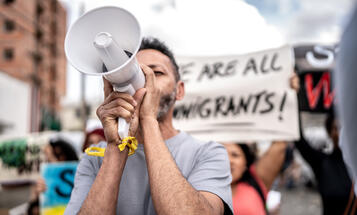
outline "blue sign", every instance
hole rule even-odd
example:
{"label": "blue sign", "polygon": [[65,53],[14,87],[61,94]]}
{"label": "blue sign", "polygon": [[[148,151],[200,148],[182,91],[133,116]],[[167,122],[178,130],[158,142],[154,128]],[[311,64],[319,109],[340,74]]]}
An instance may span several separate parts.
{"label": "blue sign", "polygon": [[41,214],[52,215],[63,214],[67,204],[68,204],[74,184],[74,179],[78,163],[79,162],[60,162],[58,163],[47,163],[41,165],[41,174],[45,181],[47,188],[46,192],[41,195]]}

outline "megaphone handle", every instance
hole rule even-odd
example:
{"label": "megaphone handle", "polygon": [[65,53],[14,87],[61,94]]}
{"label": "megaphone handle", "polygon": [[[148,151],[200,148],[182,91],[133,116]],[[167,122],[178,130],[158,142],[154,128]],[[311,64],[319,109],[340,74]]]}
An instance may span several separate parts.
{"label": "megaphone handle", "polygon": [[126,122],[127,121],[123,118],[119,118],[118,121],[118,132],[121,139],[123,139],[127,137],[128,137],[129,133],[129,131],[130,123]]}
{"label": "megaphone handle", "polygon": [[[121,139],[123,139],[129,136],[129,133],[130,123],[126,122],[127,121],[123,118],[119,118],[118,121],[118,132]],[[124,92],[128,93],[133,96],[135,94],[135,90],[131,84],[130,84],[123,86],[119,87],[114,85],[114,90],[120,92]]]}

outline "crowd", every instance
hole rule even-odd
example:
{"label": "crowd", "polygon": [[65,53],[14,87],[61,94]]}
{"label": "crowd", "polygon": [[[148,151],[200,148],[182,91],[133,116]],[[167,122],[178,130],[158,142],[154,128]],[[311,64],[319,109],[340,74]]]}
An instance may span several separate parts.
{"label": "crowd", "polygon": [[[84,139],[81,156],[77,155],[70,143],[63,139],[52,139],[44,149],[46,163],[70,161],[79,161],[71,197],[64,214],[226,214],[249,215],[279,214],[279,206],[273,209],[267,207],[268,193],[285,173],[295,168],[294,149],[298,151],[311,168],[316,180],[316,186],[322,200],[323,214],[339,215],[356,214],[357,203],[350,172],[344,161],[344,155],[340,147],[340,119],[333,111],[327,113],[324,127],[333,145],[330,153],[314,148],[307,138],[300,118],[300,140],[293,142],[281,140],[273,141],[264,153],[258,153],[255,147],[258,143],[244,142],[206,142],[198,140],[172,125],[174,102],[184,98],[185,88],[178,71],[178,67],[173,54],[164,43],[154,38],[144,38],[139,51],[136,57],[146,78],[145,88],[138,90],[134,96],[113,91],[113,85],[104,79],[104,102],[97,108],[97,115],[102,124],[103,128],[88,131]],[[40,177],[33,187],[32,197],[28,209],[28,214],[39,214],[39,195],[46,191],[46,181]],[[127,142],[118,136],[118,116],[130,123],[129,135],[135,137]],[[94,146],[105,149],[104,156],[91,156],[86,149]],[[299,79],[295,74],[290,80],[291,87],[298,92],[299,88]],[[136,139],[140,144],[135,144]]]}
{"label": "crowd", "polygon": [[[140,51],[137,56],[147,79],[146,89],[131,97],[126,94],[113,92],[110,83],[104,80],[106,100],[96,111],[104,129],[96,129],[87,133],[83,144],[82,151],[91,146],[106,147],[105,158],[83,155],[78,168],[71,199],[64,214],[95,213],[99,211],[110,213],[117,211],[127,214],[149,214],[178,212],[188,214],[205,211],[216,214],[279,214],[279,207],[272,209],[267,207],[267,196],[279,176],[294,165],[291,151],[296,148],[311,167],[316,178],[317,187],[322,199],[324,214],[355,214],[356,207],[352,181],[349,176],[338,145],[339,135],[338,119],[331,112],[326,118],[325,128],[333,144],[333,151],[329,154],[314,148],[306,139],[300,122],[300,140],[293,143],[282,141],[274,141],[262,155],[258,156],[255,143],[226,142],[222,143],[210,142],[206,143],[194,139],[184,132],[174,129],[172,125],[172,114],[174,101],[183,98],[183,87],[172,53],[157,39],[150,38],[144,40]],[[132,122],[130,131],[142,144],[138,144],[135,156],[127,157],[127,148],[121,152],[116,146],[121,143],[116,131],[116,119],[119,115]],[[44,151],[48,162],[79,160],[72,148],[63,140],[51,141]],[[38,195],[46,190],[46,182],[40,178],[36,184],[32,201],[28,210],[29,214],[38,214]],[[295,74],[290,80],[290,86],[298,92],[299,86],[299,79]]]}

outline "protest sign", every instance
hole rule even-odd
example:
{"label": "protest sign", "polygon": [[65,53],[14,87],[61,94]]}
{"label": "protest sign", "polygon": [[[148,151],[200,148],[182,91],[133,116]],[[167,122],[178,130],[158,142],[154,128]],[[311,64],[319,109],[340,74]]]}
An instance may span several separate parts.
{"label": "protest sign", "polygon": [[225,141],[247,141],[270,140],[292,140],[299,139],[297,103],[296,92],[290,88],[289,80],[293,73],[293,56],[292,49],[288,46],[244,55],[213,57],[178,57],[182,79],[185,83],[186,94],[184,100],[176,103],[174,114],[174,124],[182,130],[190,133],[195,137],[206,140]]}
{"label": "protest sign", "polygon": [[298,46],[294,47],[294,50],[296,63],[295,67],[300,79],[299,103],[301,111],[316,113],[325,113],[330,111],[335,100],[335,91],[332,84],[332,72],[335,66],[335,58],[337,46],[306,45],[308,46]]}
{"label": "protest sign", "polygon": [[301,89],[299,95],[299,102],[301,111],[316,112],[321,113],[328,112],[332,108],[335,96],[335,91],[332,87],[331,78],[331,73],[328,71],[306,71],[302,72],[299,72],[300,83]]}
{"label": "protest sign", "polygon": [[58,162],[60,163],[55,163],[41,164],[41,174],[45,181],[47,188],[46,192],[42,194],[40,198],[41,214],[44,215],[56,215],[63,214],[65,210],[67,203],[69,202],[74,183],[74,178],[78,162]]}

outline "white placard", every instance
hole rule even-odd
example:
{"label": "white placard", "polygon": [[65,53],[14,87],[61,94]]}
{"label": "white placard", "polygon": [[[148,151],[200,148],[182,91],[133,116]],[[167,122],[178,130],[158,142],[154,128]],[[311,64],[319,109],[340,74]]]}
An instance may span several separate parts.
{"label": "white placard", "polygon": [[292,50],[289,46],[244,55],[211,57],[177,57],[181,71],[181,77],[185,84],[186,94],[184,100],[176,103],[174,114],[174,125],[181,130],[185,131],[200,139],[220,141],[249,141],[272,140],[294,140],[299,138],[297,97],[295,91],[290,88],[289,80],[293,73],[293,67],[294,63]]}

